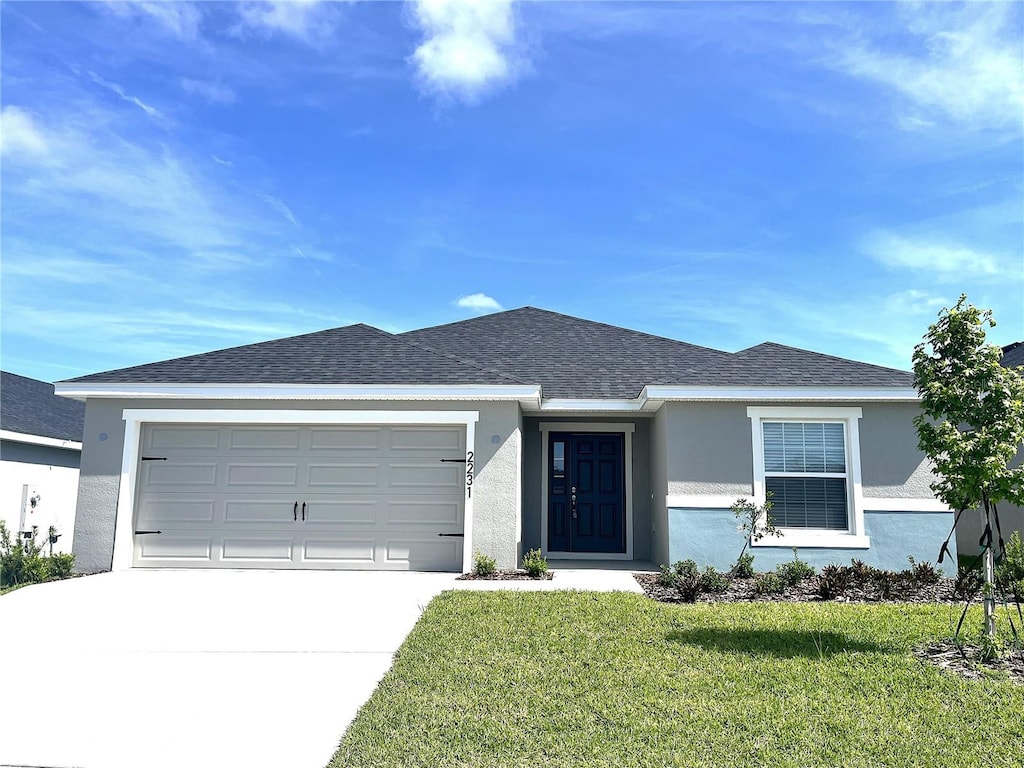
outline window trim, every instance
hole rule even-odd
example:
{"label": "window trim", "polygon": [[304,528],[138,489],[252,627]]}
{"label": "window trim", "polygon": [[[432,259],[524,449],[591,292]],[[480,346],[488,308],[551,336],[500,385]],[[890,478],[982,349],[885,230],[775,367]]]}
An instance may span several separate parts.
{"label": "window trim", "polygon": [[[843,423],[847,471],[848,527],[846,531],[822,529],[780,528],[783,533],[781,537],[767,536],[756,542],[751,542],[751,547],[809,547],[830,547],[866,549],[870,547],[870,540],[864,530],[864,503],[861,477],[859,419],[863,416],[861,407],[749,406],[746,412],[751,421],[753,457],[753,494],[755,502],[760,505],[765,502],[765,471],[763,433],[763,423],[768,422]],[[764,526],[763,519],[757,525]]]}

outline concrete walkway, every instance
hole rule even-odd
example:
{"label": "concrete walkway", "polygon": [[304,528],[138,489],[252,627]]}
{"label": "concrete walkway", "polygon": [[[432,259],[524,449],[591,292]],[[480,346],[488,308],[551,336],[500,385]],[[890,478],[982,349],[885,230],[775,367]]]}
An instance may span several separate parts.
{"label": "concrete walkway", "polygon": [[454,574],[305,571],[216,571],[132,570],[27,587],[0,597],[0,657],[4,662],[0,710],[0,765],[58,768],[281,768],[322,768],[330,758],[346,728],[391,665],[394,654],[432,598],[446,589],[479,589],[640,591],[629,570],[558,569],[552,581],[457,581]]}

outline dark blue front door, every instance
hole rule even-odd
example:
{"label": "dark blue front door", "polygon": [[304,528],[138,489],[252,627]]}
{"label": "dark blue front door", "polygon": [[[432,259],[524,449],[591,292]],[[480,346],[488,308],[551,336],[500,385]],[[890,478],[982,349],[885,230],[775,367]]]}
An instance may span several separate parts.
{"label": "dark blue front door", "polygon": [[548,450],[549,464],[547,468],[549,485],[548,514],[548,548],[550,552],[605,553],[622,553],[626,552],[625,531],[625,504],[623,442],[623,434],[585,433],[550,433]]}

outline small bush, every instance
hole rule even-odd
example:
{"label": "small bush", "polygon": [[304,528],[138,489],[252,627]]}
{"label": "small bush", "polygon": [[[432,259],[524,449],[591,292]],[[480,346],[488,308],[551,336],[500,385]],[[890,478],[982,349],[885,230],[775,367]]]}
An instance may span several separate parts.
{"label": "small bush", "polygon": [[901,575],[911,589],[916,590],[937,584],[941,578],[941,574],[930,562],[926,561],[919,563],[915,562],[914,557],[907,557],[911,567],[900,573]]}
{"label": "small bush", "polygon": [[823,599],[830,600],[839,597],[846,593],[853,581],[852,567],[829,564],[822,568],[818,580],[818,593]]}
{"label": "small bush", "polygon": [[546,574],[548,570],[548,564],[546,560],[542,555],[540,549],[533,549],[526,553],[523,558],[523,566],[529,576],[536,578]]}
{"label": "small bush", "polygon": [[4,523],[0,520],[0,586],[37,583],[51,580],[68,578],[73,574],[74,558],[72,554],[59,553],[48,557],[42,554],[42,548],[35,542],[35,536],[28,538],[12,535]]}
{"label": "small bush", "polygon": [[784,592],[785,588],[785,583],[775,571],[756,575],[754,584],[755,590],[758,594],[780,594]]}
{"label": "small bush", "polygon": [[683,602],[691,603],[696,602],[697,598],[702,590],[702,575],[698,572],[690,573],[688,572],[679,576],[677,581],[676,588]]}
{"label": "small bush", "polygon": [[678,583],[678,577],[675,571],[671,566],[662,564],[660,567],[660,572],[658,578],[658,584],[665,587],[674,588]]}
{"label": "small bush", "polygon": [[1014,531],[1006,543],[1005,554],[996,565],[995,572],[996,585],[1004,596],[1017,602],[1024,600],[1024,546],[1019,532]]}
{"label": "small bush", "polygon": [[732,569],[732,575],[737,578],[744,578],[746,579],[753,578],[755,573],[753,565],[754,560],[754,556],[748,553],[740,554],[739,559]]}
{"label": "small bush", "polygon": [[58,553],[46,558],[47,566],[47,580],[60,580],[69,578],[73,575],[74,559],[74,555],[69,553]]}
{"label": "small bush", "polygon": [[954,584],[954,596],[959,599],[968,599],[973,597],[980,592],[984,581],[982,573],[978,570],[962,564],[958,569],[957,575]]}
{"label": "small bush", "polygon": [[870,583],[874,569],[870,566],[861,560],[855,558],[851,560],[850,571],[853,581],[858,587],[863,587]]}
{"label": "small bush", "polygon": [[718,572],[715,568],[708,566],[701,575],[700,582],[700,588],[702,592],[714,594],[719,594],[723,593],[729,588],[730,580],[727,574]]}
{"label": "small bush", "polygon": [[800,560],[794,547],[794,560],[780,565],[776,568],[776,572],[784,584],[789,587],[793,587],[815,575],[814,568]]}
{"label": "small bush", "polygon": [[877,598],[883,600],[892,599],[899,590],[903,580],[899,574],[893,571],[877,569],[872,569],[871,580],[871,584],[875,591]]}
{"label": "small bush", "polygon": [[495,559],[482,553],[478,550],[474,555],[473,564],[473,574],[479,577],[486,577],[494,575],[497,570],[497,563]]}

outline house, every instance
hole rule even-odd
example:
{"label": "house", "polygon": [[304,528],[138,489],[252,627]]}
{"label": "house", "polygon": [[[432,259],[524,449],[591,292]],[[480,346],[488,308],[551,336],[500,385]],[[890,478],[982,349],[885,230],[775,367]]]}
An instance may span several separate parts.
{"label": "house", "polygon": [[[979,510],[968,510],[963,513],[957,523],[956,535],[958,550],[963,555],[975,555],[981,552],[981,539],[985,525],[983,512]],[[1002,503],[997,505],[1000,525],[1004,540],[1008,540],[1012,531],[1018,531],[1024,537],[1024,508]],[[1000,363],[1008,368],[1020,368],[1024,373],[1024,340],[1003,347]],[[1024,460],[1024,446],[1022,446],[1014,461],[1019,466]]]}
{"label": "house", "polygon": [[0,517],[11,534],[36,529],[38,536],[36,541],[50,551],[48,537],[50,526],[54,527],[58,537],[52,546],[53,552],[70,552],[72,548],[85,405],[56,395],[52,384],[7,372],[0,372]]}
{"label": "house", "polygon": [[756,566],[766,569],[791,558],[793,546],[814,566],[858,558],[884,568],[905,568],[907,556],[933,561],[952,524],[952,515],[929,492],[930,468],[916,446],[917,397],[909,373],[769,343],[730,353],[534,308],[528,307],[393,335],[362,324],[80,377],[57,385],[58,394],[86,401],[86,420],[75,546],[78,567],[84,571],[149,567],[184,567],[468,570],[477,549],[511,568],[532,547],[557,560],[668,562],[686,558],[725,569],[735,560],[743,544],[729,506],[739,497],[763,498],[770,489],[785,536],[755,543]]}

